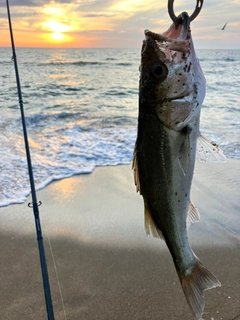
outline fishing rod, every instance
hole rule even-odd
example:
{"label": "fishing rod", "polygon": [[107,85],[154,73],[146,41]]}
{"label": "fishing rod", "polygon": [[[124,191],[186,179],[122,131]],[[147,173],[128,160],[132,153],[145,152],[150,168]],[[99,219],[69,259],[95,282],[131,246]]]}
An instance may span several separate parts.
{"label": "fishing rod", "polygon": [[6,0],[8,17],[10,34],[12,49],[12,55],[13,53],[12,59],[14,62],[15,71],[19,102],[21,114],[22,123],[26,154],[27,160],[29,177],[32,197],[32,203],[29,203],[28,206],[33,208],[33,214],[34,212],[36,230],[38,245],[40,260],[45,298],[48,320],[54,320],[54,315],[51,296],[48,274],[46,260],[44,251],[44,247],[42,234],[38,207],[41,205],[41,202],[37,200],[35,188],[33,172],[32,168],[30,152],[26,127],[22,97],[20,81],[18,70],[17,59],[15,49],[12,27],[11,20],[9,4],[9,0]]}

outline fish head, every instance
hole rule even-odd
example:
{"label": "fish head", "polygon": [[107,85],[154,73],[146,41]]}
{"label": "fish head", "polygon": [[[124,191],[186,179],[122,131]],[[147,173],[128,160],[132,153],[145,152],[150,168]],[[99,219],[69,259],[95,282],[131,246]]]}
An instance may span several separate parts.
{"label": "fish head", "polygon": [[166,126],[177,131],[181,130],[192,121],[199,118],[201,106],[204,99],[206,86],[205,79],[194,49],[189,23],[181,23],[176,29],[173,23],[168,30],[162,34],[158,34],[145,29],[145,39],[142,46],[140,71],[141,75],[140,80],[140,93],[139,91],[140,104],[145,104],[145,112],[156,112],[161,122]]}

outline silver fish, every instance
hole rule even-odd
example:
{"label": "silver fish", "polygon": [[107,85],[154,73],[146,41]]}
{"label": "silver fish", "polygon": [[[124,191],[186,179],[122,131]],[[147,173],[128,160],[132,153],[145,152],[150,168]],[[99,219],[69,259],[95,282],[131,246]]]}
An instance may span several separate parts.
{"label": "silver fish", "polygon": [[194,169],[197,145],[197,140],[200,139],[200,151],[205,155],[205,145],[207,149],[212,149],[212,153],[225,159],[218,147],[200,134],[199,127],[201,106],[205,96],[205,89],[206,85],[204,76],[195,53],[190,27],[189,17],[185,12],[182,16],[182,23],[178,25],[176,30],[174,23],[164,34],[159,34],[146,30],[142,47],[140,73],[138,130],[134,153],[133,165],[136,188],[143,197],[145,210],[145,227],[147,234],[164,239],[172,256],[185,296],[195,319],[200,319],[204,308],[204,300],[203,291],[209,289],[217,287],[221,285],[217,278],[204,266],[193,252],[188,242],[187,225],[199,220],[199,212],[190,200],[190,192]]}

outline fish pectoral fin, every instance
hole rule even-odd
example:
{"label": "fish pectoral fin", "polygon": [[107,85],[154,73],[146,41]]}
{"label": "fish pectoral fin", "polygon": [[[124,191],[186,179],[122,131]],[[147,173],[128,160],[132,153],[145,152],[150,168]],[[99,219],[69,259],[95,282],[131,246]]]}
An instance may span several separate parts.
{"label": "fish pectoral fin", "polygon": [[184,176],[185,176],[187,171],[188,171],[189,165],[189,159],[190,141],[190,133],[192,129],[188,126],[187,126],[182,130],[182,134],[184,134],[185,138],[184,138],[179,150],[178,157],[178,163],[181,169]]}
{"label": "fish pectoral fin", "polygon": [[192,201],[190,201],[188,211],[187,219],[186,226],[187,224],[187,228],[188,230],[190,226],[192,222],[193,223],[199,222],[200,218],[200,214],[198,210],[195,206]]}
{"label": "fish pectoral fin", "polygon": [[134,182],[136,187],[136,191],[141,193],[140,187],[139,174],[138,167],[137,154],[136,150],[136,146],[135,144],[134,153],[132,164],[132,168],[134,172]]}
{"label": "fish pectoral fin", "polygon": [[145,201],[144,205],[144,209],[145,225],[145,230],[148,237],[152,234],[153,237],[162,239],[163,241],[164,239],[163,235],[161,231],[156,225],[153,219],[146,203]]}
{"label": "fish pectoral fin", "polygon": [[202,319],[201,318],[205,304],[203,292],[206,290],[222,286],[221,284],[215,276],[202,264],[200,260],[196,256],[196,262],[190,273],[183,275],[178,271],[178,275],[187,301],[192,312],[196,320]]}
{"label": "fish pectoral fin", "polygon": [[187,169],[186,162],[183,160],[185,159],[181,156],[179,156],[178,159],[179,166],[181,169],[184,177],[186,174]]}
{"label": "fish pectoral fin", "polygon": [[227,161],[227,159],[220,147],[215,143],[211,141],[201,134],[200,134],[197,140],[197,149],[196,158],[201,161],[206,162],[208,162],[223,163]]}

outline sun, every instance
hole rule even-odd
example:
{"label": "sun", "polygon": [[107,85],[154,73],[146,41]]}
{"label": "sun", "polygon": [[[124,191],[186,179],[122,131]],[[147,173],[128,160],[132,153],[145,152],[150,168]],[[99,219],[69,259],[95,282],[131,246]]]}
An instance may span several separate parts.
{"label": "sun", "polygon": [[68,32],[72,30],[72,27],[68,25],[61,23],[54,19],[51,19],[41,24],[42,28],[50,32],[46,38],[48,38],[48,40],[53,40],[59,42],[64,41],[68,41],[70,37],[66,34]]}
{"label": "sun", "polygon": [[63,33],[57,32],[55,32],[50,35],[53,40],[58,41],[64,40],[66,37]]}

